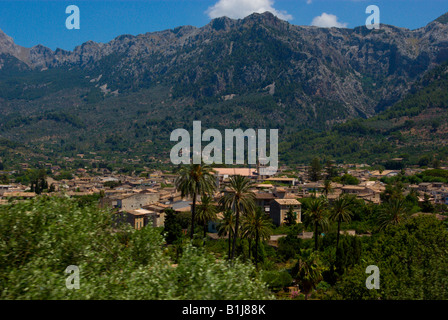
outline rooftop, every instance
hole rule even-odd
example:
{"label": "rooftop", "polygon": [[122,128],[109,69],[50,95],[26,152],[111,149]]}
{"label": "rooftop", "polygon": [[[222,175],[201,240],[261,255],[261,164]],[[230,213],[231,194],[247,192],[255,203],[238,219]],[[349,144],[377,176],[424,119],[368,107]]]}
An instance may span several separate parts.
{"label": "rooftop", "polygon": [[226,175],[230,176],[234,175],[249,176],[255,176],[257,170],[252,168],[213,168],[214,172],[215,170],[218,175]]}
{"label": "rooftop", "polygon": [[274,199],[274,201],[281,205],[301,205],[301,204],[298,200],[294,199]]}

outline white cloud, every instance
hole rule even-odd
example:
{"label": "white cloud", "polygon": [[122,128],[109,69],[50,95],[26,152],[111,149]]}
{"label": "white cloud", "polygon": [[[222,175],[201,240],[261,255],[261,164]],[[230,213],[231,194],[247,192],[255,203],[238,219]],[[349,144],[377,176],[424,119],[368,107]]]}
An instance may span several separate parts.
{"label": "white cloud", "polygon": [[312,4],[312,0],[307,0],[306,4],[307,3],[308,4]]}
{"label": "white cloud", "polygon": [[272,0],[219,0],[216,4],[209,8],[206,12],[211,19],[226,16],[230,18],[236,19],[243,18],[253,13],[263,13],[267,11],[271,12],[273,14],[279,18],[285,20],[291,20],[292,16],[285,11],[281,11],[277,10],[273,7],[274,1]]}
{"label": "white cloud", "polygon": [[311,25],[314,26],[326,28],[336,27],[339,28],[346,28],[348,24],[349,23],[338,22],[338,18],[337,16],[332,14],[328,14],[324,12],[321,16],[318,16],[313,19]]}

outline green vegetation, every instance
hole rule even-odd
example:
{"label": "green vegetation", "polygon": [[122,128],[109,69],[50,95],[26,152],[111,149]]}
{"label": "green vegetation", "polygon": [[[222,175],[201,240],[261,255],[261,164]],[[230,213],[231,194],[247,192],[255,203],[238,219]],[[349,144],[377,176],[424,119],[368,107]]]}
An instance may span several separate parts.
{"label": "green vegetation", "polygon": [[[111,212],[97,207],[100,196],[87,196],[72,198],[40,196],[34,199],[0,206],[0,232],[3,236],[0,246],[0,297],[4,299],[266,299],[409,299],[446,299],[447,259],[448,225],[432,216],[411,216],[417,212],[439,212],[445,215],[448,209],[432,205],[427,198],[419,203],[415,193],[403,194],[403,183],[397,179],[381,194],[382,204],[377,206],[349,196],[343,196],[330,203],[325,196],[302,199],[302,224],[294,224],[290,210],[291,223],[275,228],[263,211],[254,207],[254,199],[245,188],[250,187],[247,179],[235,176],[230,190],[218,209],[206,193],[197,205],[195,219],[188,213],[177,214],[172,210],[166,210],[165,228],[146,227],[136,231]],[[64,286],[68,275],[64,271],[68,265],[77,265],[81,271],[80,290],[69,290]],[[367,290],[365,267],[376,264],[381,270],[380,290]],[[218,235],[226,238],[215,240],[208,237],[204,228],[215,219],[217,210],[223,210],[223,219],[218,222]],[[275,247],[267,243],[271,234],[283,234]],[[285,293],[286,287],[299,284],[300,293]],[[298,237],[304,231],[314,231],[314,239],[304,239]],[[443,176],[446,172],[430,170],[425,174]],[[350,236],[341,231],[355,229],[358,236]],[[182,229],[194,230],[193,239],[183,233]]]}
{"label": "green vegetation", "polygon": [[341,177],[336,177],[331,180],[334,182],[336,182],[341,183],[345,185],[358,185],[360,182],[357,178],[349,174],[345,174]]}
{"label": "green vegetation", "polygon": [[[447,300],[448,294],[446,289],[448,278],[448,254],[448,248],[447,244],[448,234],[447,228],[433,217],[418,217],[396,226],[390,226],[384,232],[377,235],[369,241],[362,254],[362,263],[348,270],[347,274],[336,285],[335,290],[338,297],[346,299],[377,299],[386,300],[391,299],[404,300],[408,299],[417,300]],[[365,286],[365,268],[369,265],[377,265],[381,271],[380,290],[368,290]]]}
{"label": "green vegetation", "polygon": [[[403,163],[388,161],[404,154],[408,154],[405,164],[418,164],[422,166],[433,165],[432,158],[436,156],[439,161],[447,158],[448,150],[444,145],[447,138],[444,124],[448,118],[448,75],[446,71],[448,67],[448,63],[443,63],[423,76],[421,80],[415,83],[409,94],[386,110],[369,119],[355,119],[336,125],[329,129],[320,131],[305,129],[294,132],[281,142],[279,148],[283,161],[294,163],[298,161],[307,163],[317,155],[326,160],[335,159],[339,161],[373,163],[381,163],[385,161],[389,169],[400,169]],[[415,153],[416,148],[422,148],[426,154]]]}
{"label": "green vegetation", "polygon": [[232,210],[235,214],[235,224],[233,232],[233,240],[231,256],[230,255],[229,259],[233,260],[235,256],[236,245],[238,237],[239,225],[240,214],[249,214],[253,212],[255,208],[255,202],[254,204],[255,195],[249,190],[252,186],[250,180],[246,177],[240,176],[238,175],[230,177],[229,181],[230,187],[230,192],[226,193],[220,200],[220,206],[226,210]]}
{"label": "green vegetation", "polygon": [[182,167],[179,173],[179,175],[175,182],[177,188],[181,193],[182,197],[190,196],[193,200],[191,216],[191,227],[190,238],[193,239],[194,235],[194,226],[196,218],[195,216],[196,212],[196,202],[198,196],[203,197],[208,195],[212,195],[216,187],[215,179],[211,172],[212,169],[206,165],[201,165],[194,164]]}
{"label": "green vegetation", "polygon": [[[163,247],[164,241],[159,229],[146,227],[139,231],[131,229],[129,225],[116,222],[111,213],[97,208],[93,204],[81,206],[76,200],[56,198],[40,197],[34,200],[0,207],[0,233],[2,237],[0,244],[0,298],[5,299],[205,299],[261,299],[272,298],[260,278],[255,274],[253,266],[235,260],[233,266],[224,261],[217,261],[213,256],[202,249],[186,245],[176,267],[172,267],[169,257],[164,253]],[[66,280],[69,275],[63,271],[70,265],[77,265],[80,270],[80,290],[70,290],[66,289]]]}

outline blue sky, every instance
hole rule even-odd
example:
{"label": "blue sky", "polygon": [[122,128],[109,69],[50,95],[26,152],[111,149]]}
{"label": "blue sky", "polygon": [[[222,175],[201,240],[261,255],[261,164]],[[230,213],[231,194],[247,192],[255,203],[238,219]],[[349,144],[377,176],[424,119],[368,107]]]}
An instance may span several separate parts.
{"label": "blue sky", "polygon": [[[82,1],[50,0],[39,1],[34,0],[18,0],[12,1],[0,0],[0,29],[13,38],[17,44],[27,47],[42,44],[52,49],[61,48],[70,50],[86,41],[107,42],[122,34],[138,34],[169,29],[183,25],[205,26],[213,17],[224,14],[239,17],[250,11],[261,10],[266,7],[271,9],[294,25],[311,25],[314,19],[320,16],[324,18],[332,17],[336,23],[352,28],[364,24],[368,16],[365,12],[368,5],[377,5],[381,11],[381,22],[411,29],[419,28],[448,11],[448,0],[273,0],[143,0],[133,1],[107,0],[86,0]],[[77,5],[80,10],[80,30],[68,30],[65,26],[66,15],[65,8],[69,5]]]}

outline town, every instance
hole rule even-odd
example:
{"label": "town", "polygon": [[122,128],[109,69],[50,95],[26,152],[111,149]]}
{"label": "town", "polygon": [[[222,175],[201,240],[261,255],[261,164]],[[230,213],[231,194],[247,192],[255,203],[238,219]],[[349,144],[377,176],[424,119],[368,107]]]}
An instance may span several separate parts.
{"label": "town", "polygon": [[[78,168],[66,178],[58,179],[63,174],[68,174],[58,166],[54,166],[49,163],[40,163],[48,174],[44,173],[41,184],[47,186],[37,191],[36,186],[23,184],[12,179],[9,183],[0,185],[0,204],[34,198],[39,194],[58,194],[73,197],[98,197],[100,207],[112,208],[114,213],[123,217],[137,230],[147,226],[164,227],[166,209],[171,209],[178,213],[191,212],[192,197],[183,197],[175,185],[177,174],[170,171],[152,170],[141,172],[138,176],[120,174],[104,168],[87,169]],[[329,161],[326,168],[320,168],[317,177],[310,177],[311,166],[298,166],[293,169],[286,166],[281,166],[275,176],[261,175],[261,164],[255,167],[213,168],[213,173],[218,187],[212,197],[216,205],[226,192],[230,176],[242,176],[250,180],[252,184],[251,192],[255,194],[255,202],[277,227],[285,224],[288,210],[292,207],[299,223],[301,222],[301,199],[325,195],[330,203],[345,194],[353,196],[367,203],[382,204],[381,195],[386,191],[387,179],[400,176],[412,177],[429,169],[416,165],[402,170],[373,170],[365,164],[339,164]],[[416,195],[419,203],[427,202],[434,206],[439,205],[442,211],[434,215],[440,220],[446,219],[444,206],[448,204],[448,184],[441,182],[421,182],[404,184],[404,195],[411,193]],[[209,221],[208,233],[217,233],[217,222]],[[16,171],[0,171],[1,176],[13,175]],[[31,170],[27,164],[22,164],[23,170]],[[278,240],[279,236],[271,236],[273,241]],[[349,230],[349,234],[355,234],[355,230]],[[399,162],[404,160],[399,158],[393,160]],[[312,238],[312,232],[306,235]],[[83,158],[84,154],[77,157]],[[222,217],[222,212],[218,217]]]}

